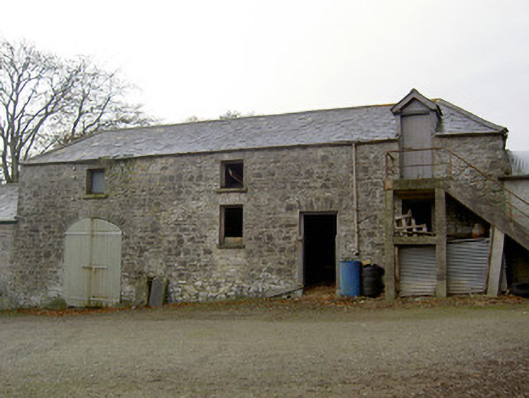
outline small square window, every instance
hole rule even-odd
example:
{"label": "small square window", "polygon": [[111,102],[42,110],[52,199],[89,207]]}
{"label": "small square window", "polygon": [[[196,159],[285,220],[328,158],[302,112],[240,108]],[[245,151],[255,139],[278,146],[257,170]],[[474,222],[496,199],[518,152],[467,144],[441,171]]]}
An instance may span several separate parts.
{"label": "small square window", "polygon": [[221,206],[220,242],[220,245],[229,246],[235,246],[242,245],[243,233],[243,207],[239,205],[233,206]]}
{"label": "small square window", "polygon": [[236,189],[240,189],[244,188],[244,172],[243,161],[241,160],[239,161],[230,161],[221,163],[221,188]]}
{"label": "small square window", "polygon": [[94,169],[92,170],[88,170],[87,177],[87,194],[105,194],[105,169]]}

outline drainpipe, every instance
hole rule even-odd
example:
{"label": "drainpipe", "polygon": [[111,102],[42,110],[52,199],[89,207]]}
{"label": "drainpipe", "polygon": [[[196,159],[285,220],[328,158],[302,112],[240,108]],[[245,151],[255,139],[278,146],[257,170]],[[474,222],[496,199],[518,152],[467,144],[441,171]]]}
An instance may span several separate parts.
{"label": "drainpipe", "polygon": [[356,143],[352,143],[352,168],[353,182],[352,180],[353,185],[352,190],[353,188],[353,213],[354,235],[354,250],[352,254],[356,257],[359,256],[359,232],[358,215],[357,182],[356,157]]}

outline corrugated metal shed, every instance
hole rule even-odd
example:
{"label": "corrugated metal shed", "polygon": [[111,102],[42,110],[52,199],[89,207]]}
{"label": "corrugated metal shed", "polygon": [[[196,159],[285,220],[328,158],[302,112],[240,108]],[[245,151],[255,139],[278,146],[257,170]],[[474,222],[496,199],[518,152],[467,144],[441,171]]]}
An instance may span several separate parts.
{"label": "corrugated metal shed", "polygon": [[458,294],[481,293],[485,292],[487,281],[489,246],[489,239],[482,239],[478,239],[448,242],[447,247],[447,286],[449,294]]}
{"label": "corrugated metal shed", "polygon": [[513,176],[529,176],[529,151],[512,151],[508,150],[507,152],[509,160],[511,165],[512,171]]}
{"label": "corrugated metal shed", "polygon": [[15,222],[16,220],[18,200],[18,184],[7,184],[5,185],[0,185],[0,222]]}
{"label": "corrugated metal shed", "polygon": [[436,259],[435,246],[408,246],[399,248],[400,285],[400,296],[430,296],[434,295],[437,281],[437,263]]}

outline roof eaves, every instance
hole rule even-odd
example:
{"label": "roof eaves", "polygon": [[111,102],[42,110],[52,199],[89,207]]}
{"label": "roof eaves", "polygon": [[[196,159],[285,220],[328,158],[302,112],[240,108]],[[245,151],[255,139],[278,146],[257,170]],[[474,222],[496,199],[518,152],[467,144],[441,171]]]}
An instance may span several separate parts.
{"label": "roof eaves", "polygon": [[459,132],[439,132],[434,134],[435,137],[453,137],[474,136],[485,136],[502,135],[505,134],[501,131],[490,131],[486,132],[482,131],[474,131],[476,132],[468,131],[463,131]]}
{"label": "roof eaves", "polygon": [[107,133],[111,131],[118,131],[116,130],[105,130],[103,131],[97,132],[80,138],[76,140],[65,145],[59,146],[50,150],[32,157],[24,161],[19,162],[21,165],[34,164],[34,161],[39,159],[43,157],[46,157],[59,151],[71,147],[80,143],[98,136],[102,134]]}
{"label": "roof eaves", "polygon": [[26,163],[25,166],[57,165],[64,164],[90,164],[101,160],[114,161],[124,161],[134,159],[161,157],[199,155],[221,153],[237,152],[284,149],[315,147],[338,146],[357,144],[364,144],[390,142],[394,141],[398,138],[395,136],[393,137],[381,137],[370,139],[342,140],[338,141],[306,143],[296,144],[274,145],[250,147],[222,149],[195,151],[167,153],[162,153],[140,154],[136,155],[132,154],[126,154],[109,157],[78,159],[62,160]]}

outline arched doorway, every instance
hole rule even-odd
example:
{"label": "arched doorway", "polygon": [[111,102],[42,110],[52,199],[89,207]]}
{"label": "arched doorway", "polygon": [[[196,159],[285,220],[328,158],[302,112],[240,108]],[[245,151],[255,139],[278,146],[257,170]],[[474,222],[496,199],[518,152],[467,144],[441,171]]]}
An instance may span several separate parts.
{"label": "arched doorway", "polygon": [[104,306],[118,303],[120,299],[121,263],[121,230],[116,226],[104,220],[95,218],[81,220],[70,226],[65,235],[64,268],[64,294],[67,304],[71,306]]}

